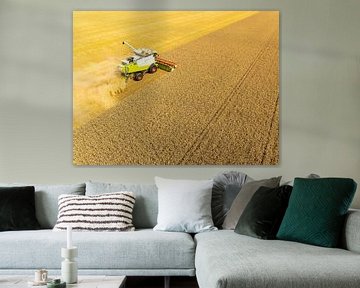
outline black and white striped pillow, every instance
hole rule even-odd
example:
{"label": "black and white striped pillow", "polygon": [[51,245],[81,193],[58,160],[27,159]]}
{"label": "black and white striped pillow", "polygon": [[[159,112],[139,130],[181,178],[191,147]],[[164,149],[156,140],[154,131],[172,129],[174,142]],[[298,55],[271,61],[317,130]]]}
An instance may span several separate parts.
{"label": "black and white striped pillow", "polygon": [[72,226],[73,231],[133,231],[134,227],[132,221],[132,213],[135,202],[135,197],[133,192],[123,192],[107,193],[99,195],[86,196],[70,195],[64,194],[59,196],[58,201],[58,207],[59,209],[57,222],[54,228],[55,231],[66,230],[68,225]]}

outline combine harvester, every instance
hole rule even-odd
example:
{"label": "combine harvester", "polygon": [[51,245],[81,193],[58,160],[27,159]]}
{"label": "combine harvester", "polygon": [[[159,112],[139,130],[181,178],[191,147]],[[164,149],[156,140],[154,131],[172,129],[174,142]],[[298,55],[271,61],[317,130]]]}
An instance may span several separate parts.
{"label": "combine harvester", "polygon": [[168,72],[172,72],[177,66],[174,62],[160,58],[156,51],[148,48],[135,48],[125,41],[124,40],[123,44],[127,45],[135,54],[122,60],[119,66],[119,70],[123,76],[127,79],[131,78],[137,81],[142,80],[145,73],[149,73],[152,74],[156,72],[158,68]]}

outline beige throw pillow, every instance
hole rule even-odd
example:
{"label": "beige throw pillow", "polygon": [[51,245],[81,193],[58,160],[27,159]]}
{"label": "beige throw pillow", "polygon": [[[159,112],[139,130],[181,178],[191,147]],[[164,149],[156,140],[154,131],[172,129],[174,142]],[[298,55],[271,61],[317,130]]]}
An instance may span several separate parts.
{"label": "beige throw pillow", "polygon": [[229,211],[226,216],[222,225],[223,229],[234,230],[239,219],[245,208],[256,191],[262,186],[272,188],[278,187],[280,182],[281,176],[272,178],[249,182],[243,185],[240,191],[237,195],[232,204]]}

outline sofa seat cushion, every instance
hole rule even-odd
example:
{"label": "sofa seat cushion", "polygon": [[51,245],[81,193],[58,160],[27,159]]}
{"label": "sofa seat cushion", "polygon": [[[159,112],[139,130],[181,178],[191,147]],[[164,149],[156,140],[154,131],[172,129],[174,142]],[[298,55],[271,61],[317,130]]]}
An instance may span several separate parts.
{"label": "sofa seat cushion", "polygon": [[[191,236],[185,233],[152,231],[152,229],[146,229],[130,232],[73,232],[73,244],[78,247],[78,255],[77,259],[79,270],[86,269],[115,269],[119,270],[134,269],[194,269],[194,261],[195,245]],[[62,259],[60,253],[62,247],[66,247],[66,232],[60,232],[49,230],[33,230],[29,231],[1,232],[0,243],[0,269],[31,269],[35,270],[40,268],[53,269],[60,269]]]}
{"label": "sofa seat cushion", "polygon": [[236,288],[241,287],[261,288],[265,287],[284,288],[325,287],[329,288],[348,287],[356,287],[360,281],[360,254],[341,249],[319,247],[295,242],[276,240],[263,240],[243,235],[240,235],[228,230],[223,230],[212,232],[202,233],[195,236],[196,248],[195,266],[197,278],[200,288]]}

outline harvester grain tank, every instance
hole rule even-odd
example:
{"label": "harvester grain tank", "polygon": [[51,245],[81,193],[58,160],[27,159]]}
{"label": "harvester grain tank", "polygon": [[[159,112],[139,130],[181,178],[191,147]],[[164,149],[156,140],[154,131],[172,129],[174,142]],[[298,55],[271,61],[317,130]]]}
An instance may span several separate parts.
{"label": "harvester grain tank", "polygon": [[123,44],[127,45],[135,54],[122,60],[120,66],[119,64],[119,69],[121,73],[126,79],[131,78],[137,81],[141,81],[145,73],[149,73],[151,74],[156,72],[158,68],[168,72],[172,71],[176,68],[176,64],[174,62],[160,58],[158,55],[157,51],[147,48],[135,48],[127,42],[123,40]]}

